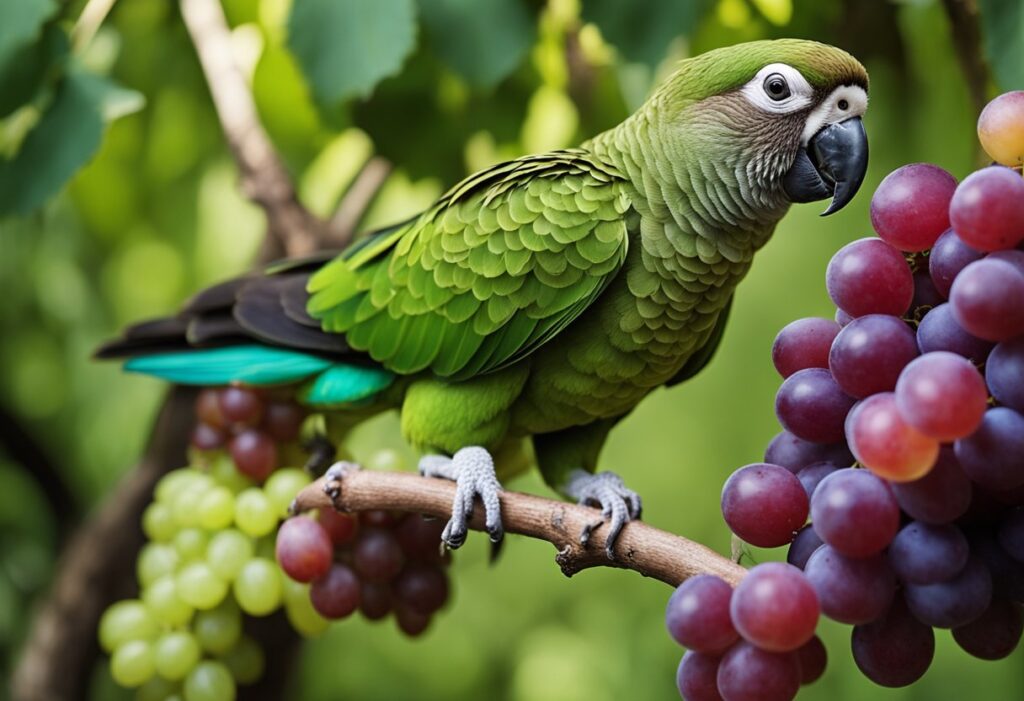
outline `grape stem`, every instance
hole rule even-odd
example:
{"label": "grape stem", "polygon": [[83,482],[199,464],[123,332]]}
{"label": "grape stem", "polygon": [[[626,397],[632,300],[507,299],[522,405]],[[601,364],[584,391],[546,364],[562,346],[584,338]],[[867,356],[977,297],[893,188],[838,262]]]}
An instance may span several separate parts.
{"label": "grape stem", "polygon": [[[600,519],[600,510],[517,492],[503,491],[500,496],[503,523],[506,531],[551,542],[557,550],[556,562],[567,577],[598,565],[630,569],[674,586],[697,574],[715,574],[735,586],[746,573],[746,569],[701,544],[656,528],[640,521],[632,521],[625,526],[614,547],[616,559],[611,561],[605,554],[606,527],[595,529],[586,548],[577,540],[584,526]],[[456,487],[449,481],[422,477],[409,473],[357,470],[345,474],[337,497],[333,500],[324,490],[324,477],[299,492],[292,509],[301,512],[319,508],[333,508],[344,513],[380,509],[424,514],[444,519],[449,517]],[[483,508],[477,503],[469,523],[471,529],[485,531]]]}

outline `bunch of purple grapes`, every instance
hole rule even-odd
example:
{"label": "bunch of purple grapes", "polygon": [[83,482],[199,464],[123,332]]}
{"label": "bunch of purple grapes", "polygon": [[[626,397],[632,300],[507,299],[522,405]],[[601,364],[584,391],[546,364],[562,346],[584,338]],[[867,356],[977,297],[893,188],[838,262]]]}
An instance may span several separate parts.
{"label": "bunch of purple grapes", "polygon": [[448,601],[449,589],[446,569],[451,560],[449,554],[440,549],[443,522],[427,519],[418,514],[403,514],[384,511],[368,511],[352,515],[321,508],[317,521],[307,516],[292,517],[277,531],[276,558],[286,574],[297,582],[310,583],[309,597],[314,609],[325,618],[333,620],[346,618],[358,610],[369,620],[379,620],[393,612],[400,631],[412,638],[426,631],[433,615]]}
{"label": "bunch of purple grapes", "polygon": [[852,653],[858,667],[872,681],[891,688],[911,684],[928,671],[934,652],[934,628],[951,629],[955,640],[969,655],[990,660],[1005,658],[1017,647],[1024,629],[1024,219],[1024,129],[1024,93],[1008,93],[990,103],[978,123],[983,145],[1000,163],[974,172],[961,182],[937,166],[917,163],[895,170],[878,186],[871,203],[871,222],[879,237],[858,240],[840,249],[827,266],[826,288],[837,309],[835,319],[803,318],[783,328],[772,347],[772,360],[784,381],[776,397],[776,413],[784,430],[769,443],[763,462],[739,468],[726,482],[721,499],[724,518],[738,538],[760,547],[788,546],[787,564],[768,563],[754,567],[734,592],[724,581],[704,576],[683,583],[669,602],[667,621],[672,637],[688,648],[676,677],[681,695],[690,701],[792,700],[801,684],[815,680],[825,669],[826,653],[813,632],[819,613],[852,626]]}

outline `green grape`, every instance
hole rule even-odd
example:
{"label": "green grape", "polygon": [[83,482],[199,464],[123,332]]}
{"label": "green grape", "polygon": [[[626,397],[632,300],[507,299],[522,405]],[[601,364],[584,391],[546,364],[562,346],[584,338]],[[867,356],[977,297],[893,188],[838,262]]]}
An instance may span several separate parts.
{"label": "green grape", "polygon": [[194,479],[199,473],[198,471],[187,467],[174,470],[168,473],[161,478],[157,484],[154,492],[157,502],[170,506],[174,500],[178,492]]}
{"label": "green grape", "polygon": [[197,609],[204,610],[211,609],[222,601],[227,593],[228,585],[225,581],[217,576],[206,562],[194,562],[185,566],[176,576],[176,582],[178,594],[184,601]]}
{"label": "green grape", "polygon": [[282,570],[282,588],[283,600],[286,606],[291,606],[309,598],[309,584],[298,582],[285,575]]}
{"label": "green grape", "polygon": [[244,564],[252,558],[254,550],[253,540],[236,529],[226,529],[214,535],[210,540],[206,554],[206,560],[210,567],[217,576],[226,581],[230,581],[234,579]]}
{"label": "green grape", "polygon": [[208,543],[208,536],[201,528],[189,527],[179,531],[174,538],[174,546],[181,558],[181,562],[188,562],[203,559],[205,556]]}
{"label": "green grape", "polygon": [[255,542],[255,557],[265,558],[272,561],[276,561],[276,555],[275,551],[276,545],[276,533],[271,535],[260,538]]}
{"label": "green grape", "polygon": [[177,526],[174,520],[173,513],[168,505],[158,502],[153,502],[147,506],[142,517],[142,529],[149,541],[166,542],[170,540],[177,531]]}
{"label": "green grape", "polygon": [[234,494],[226,487],[217,485],[213,487],[201,496],[198,503],[198,525],[209,530],[220,530],[228,527],[232,524],[234,517]]}
{"label": "green grape", "polygon": [[141,586],[145,587],[165,575],[173,574],[179,564],[180,558],[176,549],[170,545],[159,543],[147,543],[140,552],[136,564],[137,577]]}
{"label": "green grape", "polygon": [[213,654],[223,654],[232,648],[238,641],[242,632],[242,617],[237,605],[232,599],[228,598],[217,607],[212,610],[200,612],[196,617],[193,623],[193,632],[202,649]]}
{"label": "green grape", "polygon": [[154,646],[154,659],[157,673],[166,679],[174,681],[184,679],[200,660],[201,652],[199,645],[195,637],[188,632],[180,631],[173,631],[165,634],[158,639]]}
{"label": "green grape", "polygon": [[254,487],[241,492],[236,498],[235,511],[235,521],[240,530],[253,537],[259,537],[269,533],[277,526],[278,518],[275,511],[267,497],[261,489]]}
{"label": "green grape", "polygon": [[286,518],[289,514],[288,510],[297,493],[311,482],[309,475],[303,470],[296,468],[284,468],[276,471],[268,478],[263,488],[266,495],[279,518]]}
{"label": "green grape", "polygon": [[380,449],[371,454],[366,462],[366,467],[373,470],[392,471],[398,471],[407,469],[408,465],[406,459],[398,451],[391,449]]}
{"label": "green grape", "polygon": [[145,588],[142,593],[142,599],[153,615],[159,622],[169,626],[180,626],[185,624],[191,619],[193,612],[193,607],[184,601],[178,594],[175,575],[168,574],[155,581]]}
{"label": "green grape", "polygon": [[199,663],[186,679],[184,685],[184,701],[234,701],[236,694],[235,682],[229,669],[221,662],[207,660]]}
{"label": "green grape", "polygon": [[271,560],[257,557],[250,560],[245,564],[234,581],[233,590],[238,603],[242,610],[251,615],[258,616],[269,614],[281,605],[282,599],[281,575],[278,566]]}
{"label": "green grape", "polygon": [[246,489],[253,486],[254,482],[238,471],[232,459],[224,450],[217,454],[210,471],[211,475],[217,483],[228,488],[235,494],[237,494]]}
{"label": "green grape", "polygon": [[180,693],[181,687],[179,683],[170,681],[158,676],[153,676],[150,680],[138,688],[135,697],[135,701],[168,701],[176,694]]}
{"label": "green grape", "polygon": [[195,477],[182,488],[172,497],[171,508],[175,522],[180,527],[190,527],[199,525],[200,514],[199,505],[202,498],[215,487],[214,480],[204,473],[197,473]]}
{"label": "green grape", "polygon": [[286,594],[285,608],[287,617],[292,626],[297,632],[306,637],[315,637],[326,631],[330,624],[329,620],[322,617],[313,607],[309,595],[309,585],[294,582],[301,590],[301,596],[297,597]]}
{"label": "green grape", "polygon": [[136,599],[118,601],[107,608],[100,620],[98,634],[101,647],[108,653],[127,642],[135,640],[148,640],[154,638],[158,631],[158,625],[148,608],[140,601]]}
{"label": "green grape", "polygon": [[110,664],[111,674],[114,680],[120,685],[126,687],[136,687],[142,685],[153,676],[155,667],[154,662],[154,653],[152,645],[148,642],[140,640],[134,640],[119,646],[113,653]]}
{"label": "green grape", "polygon": [[221,660],[231,672],[235,679],[241,684],[250,684],[256,682],[263,674],[265,663],[264,653],[258,644],[249,636],[243,636],[235,647],[222,657]]}

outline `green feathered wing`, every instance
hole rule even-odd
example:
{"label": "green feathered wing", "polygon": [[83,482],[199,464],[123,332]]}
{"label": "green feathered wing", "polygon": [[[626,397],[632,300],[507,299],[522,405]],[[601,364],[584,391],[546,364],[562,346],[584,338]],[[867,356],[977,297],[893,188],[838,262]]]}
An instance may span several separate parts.
{"label": "green feathered wing", "polygon": [[319,320],[325,332],[344,334],[349,347],[367,353],[389,371],[406,375],[428,370],[437,376],[459,380],[505,367],[531,353],[578,317],[600,294],[623,266],[628,246],[626,215],[630,205],[619,174],[581,150],[567,150],[518,159],[481,172],[457,185],[421,216],[400,228],[332,261],[309,279],[307,313]]}

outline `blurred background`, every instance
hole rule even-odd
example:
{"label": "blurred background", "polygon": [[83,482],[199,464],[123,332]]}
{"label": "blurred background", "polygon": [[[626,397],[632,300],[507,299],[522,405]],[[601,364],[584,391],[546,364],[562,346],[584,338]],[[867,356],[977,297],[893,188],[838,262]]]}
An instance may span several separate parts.
{"label": "blurred background", "polygon": [[[250,82],[262,121],[293,175],[301,200],[317,215],[329,216],[371,157],[385,180],[358,226],[362,230],[414,214],[465,174],[512,156],[575,144],[627,117],[676,60],[719,46],[766,37],[803,36],[842,46],[863,60],[871,75],[871,105],[865,120],[871,143],[871,167],[860,196],[840,214],[820,220],[821,204],[794,206],[740,288],[722,348],[711,367],[683,387],[655,392],[612,433],[600,466],[620,471],[645,498],[644,520],[728,553],[730,536],[717,508],[722,481],[737,466],[758,460],[777,430],[772,401],[779,383],[768,354],[776,330],[797,317],[834,313],[822,284],[826,262],[841,244],[871,234],[867,213],[871,191],[888,171],[906,162],[932,161],[961,178],[979,164],[974,129],[981,103],[998,92],[1024,88],[1024,10],[1018,0],[696,0],[291,0],[224,0],[236,60]],[[0,360],[0,681],[8,677],[36,605],[54,572],[60,546],[79,521],[95,511],[140,455],[166,387],[90,360],[91,349],[127,322],[170,312],[194,290],[249,268],[266,233],[263,213],[243,196],[200,67],[175,3],[164,0],[16,0],[0,9]],[[498,566],[488,567],[485,538],[475,537],[453,559],[454,600],[425,637],[409,642],[388,622],[345,621],[303,647],[287,696],[295,700],[506,699],[513,701],[675,699],[674,674],[681,652],[663,630],[663,611],[670,589],[628,571],[590,570],[569,581],[558,572],[549,544],[512,537]],[[940,630],[934,666],[921,682],[905,690],[881,690],[859,675],[849,655],[849,629],[823,621],[821,628],[831,657],[825,678],[802,692],[800,699],[961,699],[976,695],[991,701],[1024,699],[1024,650],[996,664],[970,659]],[[352,437],[356,456],[399,443],[396,417],[385,415]],[[85,696],[106,701],[131,697],[112,684],[101,660]],[[538,478],[529,475],[510,488],[551,495]],[[100,24],[82,11],[113,5]]]}

